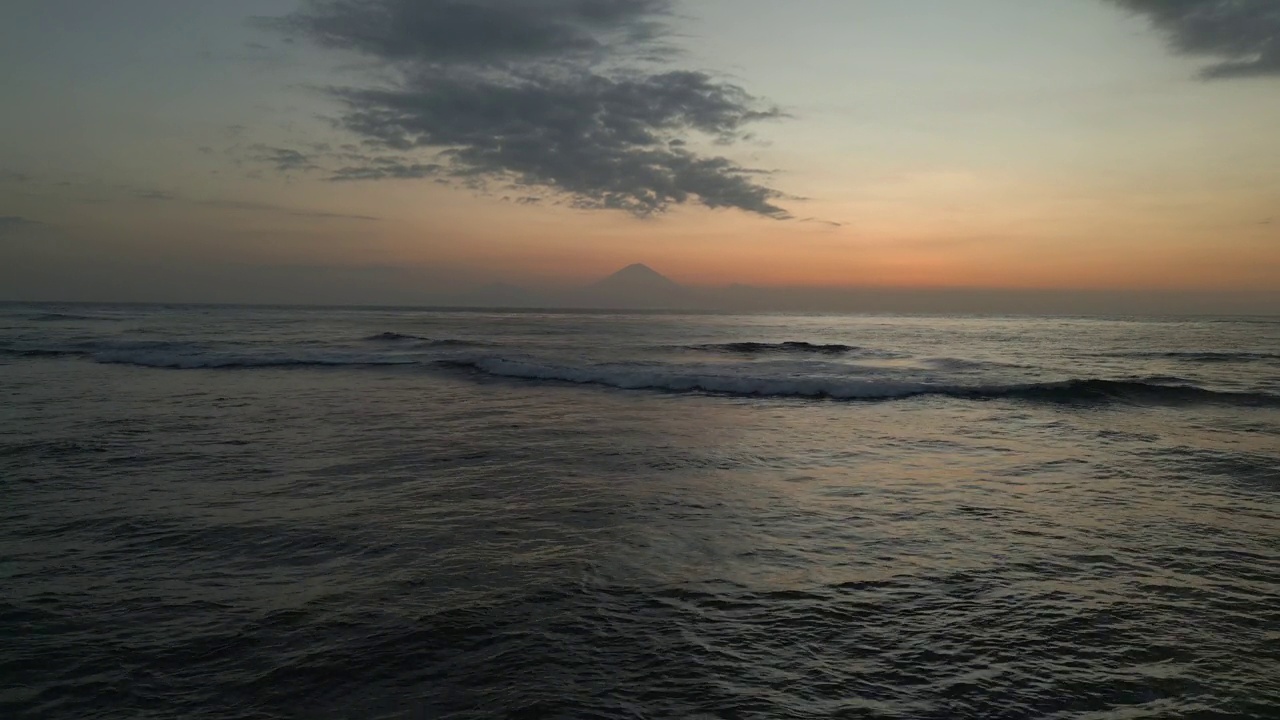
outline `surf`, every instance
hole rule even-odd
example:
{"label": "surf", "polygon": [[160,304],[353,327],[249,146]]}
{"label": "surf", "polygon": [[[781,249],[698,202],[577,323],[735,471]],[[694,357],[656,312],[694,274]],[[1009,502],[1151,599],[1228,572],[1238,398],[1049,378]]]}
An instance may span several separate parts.
{"label": "surf", "polygon": [[660,369],[614,365],[568,366],[495,358],[439,361],[439,364],[493,377],[609,387],[622,390],[704,394],[747,397],[882,401],[934,396],[971,400],[992,400],[1005,399],[1069,404],[1076,403],[1184,404],[1193,403],[1215,403],[1235,405],[1280,406],[1280,396],[1259,392],[1234,392],[1213,390],[1186,383],[1165,383],[1152,379],[1069,378],[1065,380],[964,385],[939,382],[825,375],[785,377],[691,371],[675,367]]}

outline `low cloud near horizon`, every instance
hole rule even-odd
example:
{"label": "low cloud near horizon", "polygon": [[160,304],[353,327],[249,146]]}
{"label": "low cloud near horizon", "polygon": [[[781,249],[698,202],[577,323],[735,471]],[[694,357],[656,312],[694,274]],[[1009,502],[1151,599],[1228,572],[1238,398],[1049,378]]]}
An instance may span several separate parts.
{"label": "low cloud near horizon", "polygon": [[[375,63],[383,80],[327,90],[342,107],[339,124],[362,142],[363,150],[332,155],[339,162],[328,178],[343,181],[427,178],[477,189],[515,190],[522,196],[561,200],[578,208],[622,210],[644,218],[688,202],[782,219],[791,216],[774,202],[784,194],[759,182],[763,174],[727,157],[694,151],[690,140],[721,148],[744,138],[751,123],[783,117],[782,111],[705,71],[672,68],[668,60],[678,56],[668,44],[672,0],[482,0],[466,3],[443,0],[307,0],[295,14],[259,21],[288,38],[299,37],[327,49],[357,54]],[[282,172],[315,168],[317,157],[287,149],[269,149],[259,158]]]}

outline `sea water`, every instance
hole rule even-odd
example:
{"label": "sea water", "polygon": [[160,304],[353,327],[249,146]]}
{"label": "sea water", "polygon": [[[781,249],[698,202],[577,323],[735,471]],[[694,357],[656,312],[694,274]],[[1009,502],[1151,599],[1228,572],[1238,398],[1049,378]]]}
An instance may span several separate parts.
{"label": "sea water", "polygon": [[1280,318],[1086,318],[720,315],[8,304],[0,308],[0,713],[15,718],[1280,718]]}

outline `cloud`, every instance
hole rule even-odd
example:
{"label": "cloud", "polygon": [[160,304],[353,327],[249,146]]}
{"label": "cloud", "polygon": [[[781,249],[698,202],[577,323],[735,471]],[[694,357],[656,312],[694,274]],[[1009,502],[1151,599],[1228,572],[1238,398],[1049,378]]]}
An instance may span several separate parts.
{"label": "cloud", "polygon": [[1280,75],[1280,3],[1276,0],[1110,0],[1116,4],[1138,14],[1147,16],[1155,27],[1166,34],[1174,50],[1184,55],[1216,58],[1220,61],[1206,67],[1200,73],[1208,80]]}
{"label": "cloud", "polygon": [[0,231],[15,229],[19,229],[43,225],[43,223],[19,216],[0,216]]}
{"label": "cloud", "polygon": [[278,171],[285,173],[315,169],[317,166],[312,156],[294,149],[267,146],[259,144],[251,147],[252,154],[251,159],[273,165]]}
{"label": "cloud", "polygon": [[299,209],[258,202],[227,200],[202,200],[193,202],[202,206],[234,210],[259,211],[283,214],[295,217],[326,219],[338,219],[375,222],[381,219],[374,216]]}
{"label": "cloud", "polygon": [[[789,217],[775,202],[783,194],[759,182],[760,173],[722,156],[700,154],[689,141],[698,137],[727,146],[745,137],[749,124],[784,116],[743,89],[705,72],[654,66],[652,59],[667,48],[669,0],[309,0],[299,12],[265,22],[278,31],[303,37],[323,47],[358,53],[374,60],[393,80],[329,90],[342,107],[339,125],[382,154],[350,157],[329,178],[342,181],[429,178],[470,187],[500,186],[555,193],[575,207],[618,209],[645,217],[685,203],[740,210],[778,218]],[[314,167],[317,158],[280,148],[264,148],[259,159],[285,171]]]}
{"label": "cloud", "polygon": [[281,31],[305,37],[322,46],[352,51],[378,58],[419,64],[468,65],[498,67],[535,60],[601,59],[621,48],[648,45],[663,35],[662,19],[669,13],[670,0],[307,0],[303,10],[282,18],[268,19],[264,24]]}
{"label": "cloud", "polygon": [[29,234],[29,231],[37,230],[45,227],[44,223],[20,216],[10,215],[12,216],[0,216],[0,239],[7,240],[11,238],[19,238]]}
{"label": "cloud", "polygon": [[303,218],[349,220],[369,222],[376,222],[382,219],[374,216],[302,209],[259,202],[221,199],[202,200],[186,198],[166,191],[156,190],[140,190],[134,193],[137,198],[146,200],[185,203],[198,206],[229,210],[263,212]]}
{"label": "cloud", "polygon": [[844,223],[813,217],[808,217],[800,220],[800,222],[804,222],[821,224],[829,227],[838,228],[843,227]]}
{"label": "cloud", "polygon": [[335,171],[329,179],[335,181],[378,180],[385,179],[419,179],[438,176],[444,171],[444,166],[436,163],[425,164],[404,162],[393,158],[378,158],[362,164],[343,167]]}

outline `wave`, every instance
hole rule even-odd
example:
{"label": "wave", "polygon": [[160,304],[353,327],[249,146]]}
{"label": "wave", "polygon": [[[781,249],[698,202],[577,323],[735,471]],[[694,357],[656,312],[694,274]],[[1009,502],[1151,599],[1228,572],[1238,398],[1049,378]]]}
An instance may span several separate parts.
{"label": "wave", "polygon": [[45,349],[39,348],[29,349],[5,347],[0,349],[0,355],[5,355],[14,357],[33,358],[48,358],[85,356],[91,354],[87,351],[64,349]]}
{"label": "wave", "polygon": [[196,343],[126,340],[98,340],[75,342],[63,346],[41,347],[0,347],[0,355],[34,359],[71,357],[87,359],[101,364],[134,366],[167,369],[214,369],[286,367],[377,366],[421,364],[422,358],[404,354],[395,355],[372,353],[307,351],[293,352],[272,351],[256,352],[242,348],[215,349]]}
{"label": "wave", "polygon": [[1178,404],[1211,403],[1237,405],[1280,406],[1280,396],[1260,392],[1252,393],[1215,391],[1191,385],[1170,385],[1140,380],[1076,379],[1051,382],[967,386],[936,383],[862,379],[836,376],[788,377],[762,377],[672,372],[621,366],[566,367],[515,361],[498,358],[464,361],[438,361],[442,365],[461,368],[496,377],[596,385],[628,390],[648,390],[681,393],[701,393],[736,396],[850,400],[887,400],[926,396],[939,396],[975,400],[1013,399],[1071,404],[1127,402],[1138,404]]}
{"label": "wave", "polygon": [[979,390],[995,397],[1001,396],[1060,402],[1129,402],[1139,404],[1213,404],[1280,407],[1280,396],[1264,392],[1245,392],[1213,390],[1190,384],[1167,384],[1151,381],[1160,379],[1118,380],[1090,378]]}
{"label": "wave", "polygon": [[[974,400],[1013,399],[1058,403],[1213,404],[1280,407],[1280,395],[1260,390],[1251,392],[1211,390],[1175,376],[1153,376],[1116,379],[1078,378],[1059,381],[981,384],[911,377],[863,376],[817,371],[805,359],[789,370],[748,365],[736,368],[619,362],[590,365],[562,365],[497,357],[459,357],[454,353],[422,353],[419,342],[431,345],[478,345],[468,341],[415,339],[400,351],[390,349],[359,351],[349,348],[330,349],[217,347],[188,342],[121,340],[82,341],[51,347],[0,346],[0,355],[34,358],[79,357],[102,364],[178,370],[325,367],[440,366],[460,368],[495,377],[596,385],[622,389],[738,396],[848,400],[885,400],[923,396],[942,396]],[[931,364],[951,370],[969,369],[971,362],[952,358],[932,358]],[[738,344],[771,347],[826,348],[805,343]]]}
{"label": "wave", "polygon": [[114,320],[114,318],[107,318],[99,316],[91,316],[68,313],[51,312],[32,315],[26,319],[36,322],[59,322],[82,321]]}
{"label": "wave", "polygon": [[413,358],[360,355],[264,356],[240,355],[229,353],[211,353],[195,354],[150,352],[104,352],[91,355],[94,361],[102,364],[125,365],[162,369],[236,369],[302,367],[383,366],[411,365],[420,364],[419,360]]}
{"label": "wave", "polygon": [[440,339],[432,339],[427,337],[395,332],[384,332],[364,338],[368,342],[397,343],[423,343],[437,347],[463,347],[480,345],[477,342],[450,338]]}
{"label": "wave", "polygon": [[293,367],[372,366],[420,365],[433,359],[422,354],[427,348],[465,347],[479,344],[460,340],[435,340],[391,333],[370,337],[389,340],[394,336],[405,342],[383,349],[357,350],[348,346],[329,349],[310,347],[265,347],[249,345],[219,345],[193,341],[121,339],[78,340],[60,344],[44,345],[13,344],[0,347],[0,356],[35,359],[82,358],[102,364],[172,369],[199,369]]}
{"label": "wave", "polygon": [[141,340],[100,339],[96,340],[81,340],[49,346],[11,344],[0,348],[0,353],[13,356],[34,358],[45,357],[78,357],[93,356],[102,352],[146,352],[167,351],[191,353],[203,350],[201,346],[191,343],[162,340]]}
{"label": "wave", "polygon": [[365,338],[366,341],[381,342],[425,341],[430,341],[430,338],[395,332],[383,332]]}
{"label": "wave", "polygon": [[706,344],[694,346],[690,349],[734,354],[753,355],[782,353],[791,354],[815,354],[838,355],[857,353],[864,356],[887,357],[902,357],[899,353],[865,348],[843,344],[822,344],[799,341],[785,341],[776,343],[754,342],[738,342]]}
{"label": "wave", "polygon": [[923,358],[917,362],[926,367],[939,370],[962,371],[987,370],[1002,368],[1027,368],[1028,366],[1019,364],[1003,362],[973,360],[961,358],[943,357],[935,357],[931,358]]}
{"label": "wave", "polygon": [[1275,360],[1280,360],[1280,353],[1234,351],[1162,351],[1160,352],[1147,352],[1117,353],[1111,356],[1153,359],[1171,359],[1191,362],[1212,363],[1253,362]]}
{"label": "wave", "polygon": [[1203,362],[1247,362],[1273,360],[1280,360],[1280,354],[1260,352],[1166,352],[1162,357]]}
{"label": "wave", "polygon": [[1276,317],[1256,316],[1247,316],[1249,317],[1221,318],[1203,320],[1203,322],[1218,324],[1250,324],[1273,325],[1280,325],[1280,318]]}

